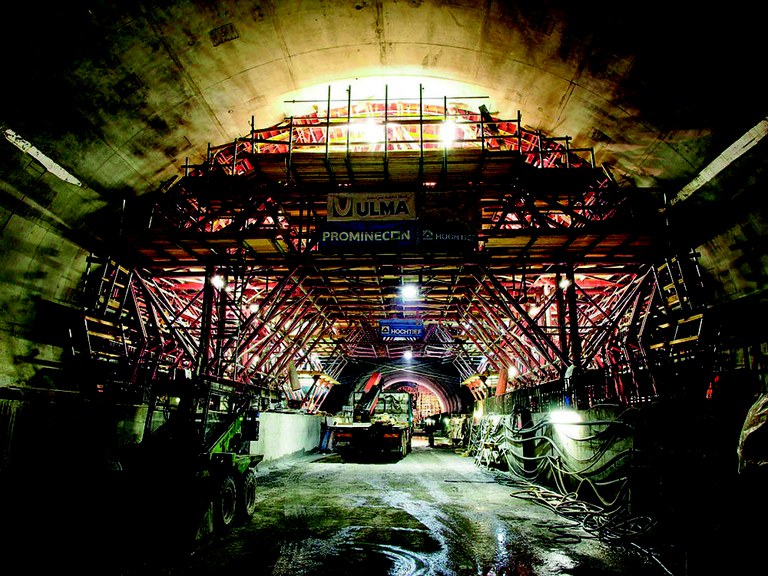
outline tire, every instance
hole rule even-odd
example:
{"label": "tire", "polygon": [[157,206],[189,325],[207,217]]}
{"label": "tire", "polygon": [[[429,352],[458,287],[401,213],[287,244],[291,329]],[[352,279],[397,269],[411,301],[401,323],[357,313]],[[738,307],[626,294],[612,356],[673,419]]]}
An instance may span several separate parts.
{"label": "tire", "polygon": [[237,501],[237,514],[240,519],[246,519],[252,516],[255,511],[257,503],[256,499],[257,481],[252,469],[247,469],[240,478],[240,482]]}
{"label": "tire", "polygon": [[237,510],[238,492],[234,478],[228,474],[221,482],[214,501],[214,520],[217,529],[225,529],[231,526],[236,517]]}

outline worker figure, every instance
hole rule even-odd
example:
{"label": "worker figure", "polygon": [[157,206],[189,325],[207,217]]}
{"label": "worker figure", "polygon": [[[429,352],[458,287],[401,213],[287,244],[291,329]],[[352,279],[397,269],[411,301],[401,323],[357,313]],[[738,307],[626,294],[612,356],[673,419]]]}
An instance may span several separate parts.
{"label": "worker figure", "polygon": [[428,438],[428,444],[431,448],[435,446],[434,431],[435,433],[435,420],[432,418],[427,418],[425,421],[425,430],[427,434]]}
{"label": "worker figure", "polygon": [[462,426],[461,424],[462,432],[462,445],[465,449],[468,447],[471,434],[471,429],[472,421],[466,414],[462,418]]}
{"label": "worker figure", "polygon": [[453,447],[456,447],[462,444],[462,435],[463,431],[462,422],[462,418],[457,416],[452,416],[450,422],[449,435],[451,439]]}
{"label": "worker figure", "polygon": [[446,437],[450,438],[451,437],[452,427],[452,419],[447,419],[441,422],[443,427],[442,430]]}

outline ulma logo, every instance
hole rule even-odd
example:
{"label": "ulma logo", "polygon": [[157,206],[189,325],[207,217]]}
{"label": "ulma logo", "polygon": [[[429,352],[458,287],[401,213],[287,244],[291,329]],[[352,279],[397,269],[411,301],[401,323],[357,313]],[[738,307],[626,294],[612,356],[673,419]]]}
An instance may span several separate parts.
{"label": "ulma logo", "polygon": [[354,205],[354,201],[350,196],[335,195],[330,198],[331,202],[331,211],[333,218],[349,218],[352,214],[352,209]]}
{"label": "ulma logo", "polygon": [[364,221],[378,220],[383,221],[406,220],[412,220],[416,219],[415,194],[411,193],[365,194],[332,194],[328,194],[327,221]]}

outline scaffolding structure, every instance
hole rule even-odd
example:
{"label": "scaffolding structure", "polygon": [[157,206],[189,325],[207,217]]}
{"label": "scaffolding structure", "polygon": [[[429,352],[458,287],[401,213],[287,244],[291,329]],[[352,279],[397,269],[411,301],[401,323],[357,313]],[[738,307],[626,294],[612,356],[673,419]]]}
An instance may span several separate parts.
{"label": "scaffolding structure", "polygon": [[[123,387],[142,386],[156,378],[180,372],[281,392],[312,410],[320,410],[328,383],[337,382],[349,361],[401,361],[405,353],[455,367],[458,385],[479,375],[511,374],[506,389],[527,388],[563,378],[569,370],[601,369],[620,397],[639,396],[647,361],[640,347],[657,286],[653,271],[663,252],[653,211],[617,184],[607,167],[595,165],[593,149],[572,147],[570,137],[551,137],[525,127],[519,112],[514,119],[497,118],[483,105],[473,108],[466,99],[414,99],[354,101],[349,90],[346,103],[331,100],[330,89],[324,110],[318,100],[311,112],[266,128],[254,128],[233,142],[209,148],[203,163],[185,165],[183,174],[153,205],[151,214],[128,220],[120,241],[108,258],[95,255],[91,299],[85,314],[90,357],[130,366]],[[323,241],[333,222],[329,215],[330,198],[392,197],[415,208],[408,242],[346,247]],[[393,319],[417,321],[425,328],[418,338],[382,339],[378,322]],[[323,376],[308,386],[291,386],[290,367]],[[419,286],[418,297],[409,301],[399,291],[409,282]]]}

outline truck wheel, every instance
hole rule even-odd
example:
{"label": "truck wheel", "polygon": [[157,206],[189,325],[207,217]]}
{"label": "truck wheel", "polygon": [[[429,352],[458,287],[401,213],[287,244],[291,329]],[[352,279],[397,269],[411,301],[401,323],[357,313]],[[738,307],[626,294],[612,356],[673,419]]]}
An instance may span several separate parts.
{"label": "truck wheel", "polygon": [[237,502],[237,488],[234,480],[231,475],[227,475],[220,484],[218,492],[214,501],[214,519],[218,528],[228,528],[233,522],[236,516]]}
{"label": "truck wheel", "polygon": [[239,516],[244,519],[252,516],[256,508],[256,492],[257,488],[256,477],[252,471],[249,469],[242,474],[238,494],[238,507],[237,511]]}

